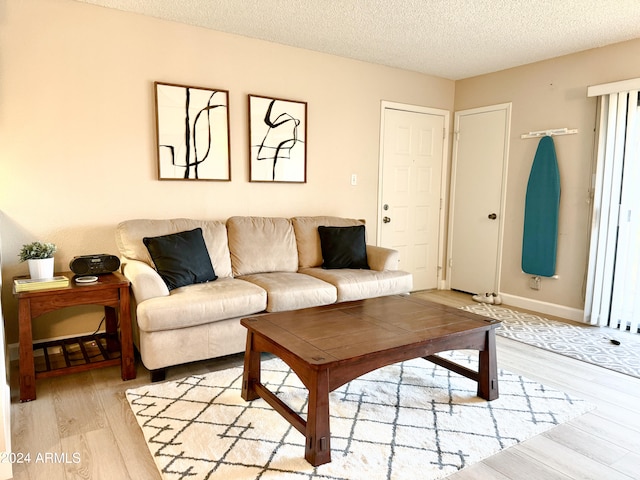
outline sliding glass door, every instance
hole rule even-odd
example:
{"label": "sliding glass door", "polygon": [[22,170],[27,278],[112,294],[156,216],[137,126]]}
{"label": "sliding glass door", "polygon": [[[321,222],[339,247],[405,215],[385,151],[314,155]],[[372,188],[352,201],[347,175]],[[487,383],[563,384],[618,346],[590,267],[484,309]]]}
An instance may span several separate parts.
{"label": "sliding glass door", "polygon": [[591,238],[585,309],[585,321],[592,324],[605,325],[637,333],[640,313],[640,258],[640,113],[638,89],[599,94],[600,112],[597,159],[596,163]]}
{"label": "sliding glass door", "polygon": [[622,182],[618,226],[611,309],[609,324],[622,329],[628,328],[633,332],[638,332],[638,318],[640,314],[640,277],[640,128],[640,108],[636,105],[635,110],[631,105],[630,112],[635,118],[629,122],[630,127],[627,131],[627,138],[622,175]]}

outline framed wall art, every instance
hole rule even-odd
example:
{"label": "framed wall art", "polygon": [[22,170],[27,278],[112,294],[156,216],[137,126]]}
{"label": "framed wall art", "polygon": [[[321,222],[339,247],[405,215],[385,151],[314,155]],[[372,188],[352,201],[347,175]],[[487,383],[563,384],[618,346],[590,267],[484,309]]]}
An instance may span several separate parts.
{"label": "framed wall art", "polygon": [[249,95],[249,130],[250,152],[250,182],[277,182],[306,183],[307,121],[307,103],[296,101],[253,95]]}
{"label": "framed wall art", "polygon": [[230,181],[229,99],[228,90],[212,89],[155,82],[157,146],[159,180],[197,180]]}

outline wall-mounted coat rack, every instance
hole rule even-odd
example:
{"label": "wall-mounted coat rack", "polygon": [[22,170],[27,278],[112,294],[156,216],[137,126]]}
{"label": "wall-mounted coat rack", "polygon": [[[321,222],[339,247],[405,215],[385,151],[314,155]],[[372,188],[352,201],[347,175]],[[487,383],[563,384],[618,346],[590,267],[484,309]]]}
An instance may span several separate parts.
{"label": "wall-mounted coat rack", "polygon": [[550,129],[538,131],[530,132],[521,135],[521,139],[535,138],[539,138],[545,136],[558,136],[563,135],[578,134],[578,129],[559,128],[557,129]]}

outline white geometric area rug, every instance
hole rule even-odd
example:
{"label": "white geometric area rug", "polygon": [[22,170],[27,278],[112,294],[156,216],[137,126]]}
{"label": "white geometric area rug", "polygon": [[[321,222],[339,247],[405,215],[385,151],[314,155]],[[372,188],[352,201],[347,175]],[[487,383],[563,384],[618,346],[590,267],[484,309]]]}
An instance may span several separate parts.
{"label": "white geometric area rug", "polygon": [[[149,385],[126,391],[126,395],[163,479],[323,479],[334,480],[419,479],[424,480],[441,478],[590,410],[592,406],[581,400],[504,370],[499,370],[499,399],[488,402],[476,396],[476,383],[422,359],[416,359],[379,369],[349,383],[330,394],[332,462],[315,468],[304,460],[304,437],[262,399],[246,402],[241,397],[242,367],[187,377],[181,380]],[[306,391],[298,379],[280,359],[273,358],[262,363],[262,381],[297,412],[306,411]],[[477,362],[464,353],[457,353],[451,358],[474,369]]]}
{"label": "white geometric area rug", "polygon": [[498,335],[515,340],[605,368],[640,378],[640,335],[607,327],[600,327],[586,324],[582,325],[552,320],[533,314],[520,312],[484,303],[460,307],[466,310],[485,316],[500,320],[502,322],[495,331]]}

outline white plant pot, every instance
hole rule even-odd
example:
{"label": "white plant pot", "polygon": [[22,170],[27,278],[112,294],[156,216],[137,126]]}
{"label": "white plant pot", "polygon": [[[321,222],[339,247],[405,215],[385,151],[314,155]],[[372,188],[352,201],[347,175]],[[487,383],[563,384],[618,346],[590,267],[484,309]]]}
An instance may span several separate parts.
{"label": "white plant pot", "polygon": [[54,258],[38,259],[27,259],[31,279],[37,279],[52,278],[54,275]]}

